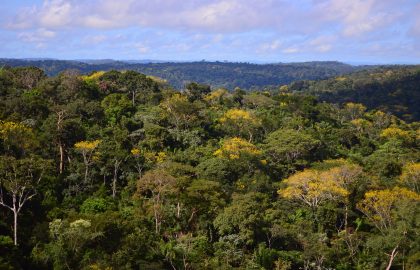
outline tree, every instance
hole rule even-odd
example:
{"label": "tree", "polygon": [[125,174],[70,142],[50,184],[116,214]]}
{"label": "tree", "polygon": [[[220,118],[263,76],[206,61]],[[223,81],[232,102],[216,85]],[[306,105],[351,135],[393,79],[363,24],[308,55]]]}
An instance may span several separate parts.
{"label": "tree", "polygon": [[103,235],[103,232],[97,230],[96,226],[92,226],[92,221],[85,219],[78,219],[71,222],[59,219],[55,219],[49,223],[49,232],[50,242],[44,245],[37,246],[33,252],[33,256],[40,261],[51,262],[55,270],[56,269],[71,269],[82,268],[83,258],[82,256],[86,254],[85,251],[86,247],[94,240]]}
{"label": "tree", "polygon": [[250,157],[259,156],[263,153],[256,146],[249,142],[237,137],[231,138],[223,141],[222,145],[219,149],[214,152],[214,155],[218,157],[225,158],[233,160],[238,159],[244,157]]}
{"label": "tree", "polygon": [[363,116],[364,112],[366,111],[366,107],[362,104],[358,103],[354,103],[350,102],[351,103],[346,103],[342,111],[343,116],[342,116],[346,121],[353,120],[357,119]]}
{"label": "tree", "polygon": [[342,183],[338,182],[333,176],[332,178],[329,171],[323,172],[311,169],[306,169],[303,171],[297,173],[282,181],[287,188],[278,190],[278,194],[285,198],[299,200],[313,209],[317,208],[321,204],[329,200],[338,200],[348,195],[348,191],[342,186]]}
{"label": "tree", "polygon": [[0,204],[13,212],[14,219],[14,244],[18,245],[18,216],[25,204],[37,194],[36,189],[37,186],[42,179],[44,170],[48,164],[46,161],[34,156],[29,158],[20,159],[16,159],[13,157],[8,157],[2,156],[0,159]]}
{"label": "tree", "polygon": [[154,94],[159,90],[157,83],[143,74],[141,74],[135,71],[127,70],[129,71],[122,72],[118,81],[122,88],[121,90],[129,92],[131,95],[131,100],[133,108],[136,104],[137,96],[139,92],[143,92],[143,98],[148,100],[152,99]]}
{"label": "tree", "polygon": [[420,163],[407,163],[407,164],[403,166],[402,173],[398,181],[403,185],[415,192],[420,193]]}
{"label": "tree", "polygon": [[3,146],[7,153],[14,156],[23,156],[28,149],[32,148],[35,144],[33,130],[27,126],[23,124],[18,122],[2,121],[0,119],[0,139],[2,140]]}
{"label": "tree", "polygon": [[19,86],[26,89],[30,90],[34,88],[38,83],[40,81],[46,76],[43,70],[39,68],[35,67],[19,67],[14,70],[15,79],[15,83]]}
{"label": "tree", "polygon": [[243,110],[239,109],[231,109],[224,113],[224,114],[219,120],[222,129],[226,130],[230,134],[237,136],[247,136],[250,142],[252,141],[255,130],[261,126],[261,120],[254,115],[248,111]]}
{"label": "tree", "polygon": [[200,99],[211,92],[210,86],[208,85],[201,84],[194,82],[190,82],[192,83],[188,83],[185,87],[185,92],[189,100],[192,101],[198,100]]}
{"label": "tree", "polygon": [[387,270],[391,269],[392,264],[400,250],[403,249],[403,254],[407,247],[409,248],[410,238],[414,237],[414,241],[416,241],[416,219],[418,219],[418,203],[420,200],[420,195],[407,189],[398,187],[391,189],[366,191],[364,199],[357,204],[357,207],[380,232],[383,235],[374,235],[368,244],[377,250],[383,250],[385,247],[389,252],[388,257]]}
{"label": "tree", "polygon": [[45,139],[55,143],[56,147],[58,147],[59,157],[59,164],[58,166],[60,174],[64,173],[66,165],[66,160],[68,156],[68,151],[75,143],[83,138],[85,134],[81,120],[77,118],[77,115],[70,113],[69,109],[63,106],[54,106],[51,110],[55,113],[50,115],[43,124],[42,128],[45,132]]}
{"label": "tree", "polygon": [[103,99],[101,103],[101,107],[103,108],[105,115],[108,121],[111,125],[115,125],[117,123],[121,120],[123,116],[130,116],[133,109],[133,107],[128,98],[123,94],[114,93],[107,96]]}
{"label": "tree", "polygon": [[315,138],[311,135],[302,130],[284,129],[279,129],[269,134],[264,141],[262,148],[267,156],[270,164],[275,168],[282,170],[285,165],[287,170],[302,167],[307,164],[310,160],[315,158],[314,156],[316,149],[320,146],[320,141]]}
{"label": "tree", "polygon": [[224,101],[228,95],[228,91],[225,89],[221,88],[216,90],[215,90],[205,96],[204,99],[206,101],[213,106],[222,105]]}
{"label": "tree", "polygon": [[157,235],[160,231],[163,218],[164,218],[162,208],[168,196],[173,195],[176,191],[176,178],[170,175],[166,172],[162,170],[157,169],[152,171],[149,171],[142,176],[137,182],[137,195],[143,195],[150,200],[153,213],[155,225],[155,231]]}
{"label": "tree", "polygon": [[93,141],[83,141],[77,142],[74,146],[76,150],[77,151],[81,153],[83,157],[83,160],[85,167],[84,181],[85,185],[88,181],[88,178],[89,168],[93,163],[94,154],[96,149],[101,142],[101,140],[97,140]]}
{"label": "tree", "polygon": [[221,213],[214,219],[214,224],[221,236],[224,236],[237,234],[240,240],[247,245],[255,244],[260,238],[264,236],[263,231],[264,225],[264,213],[269,205],[267,195],[260,193],[251,192],[246,194],[234,194],[232,197],[232,202],[229,206],[225,207]]}
{"label": "tree", "polygon": [[187,128],[193,125],[198,118],[197,112],[198,108],[195,103],[190,102],[186,96],[176,93],[162,102],[160,106],[164,109],[170,121],[176,129],[180,129]]}
{"label": "tree", "polygon": [[388,139],[395,139],[400,140],[404,142],[412,140],[409,132],[401,129],[397,127],[389,127],[381,131],[380,137],[390,140]]}
{"label": "tree", "polygon": [[357,204],[357,208],[366,215],[369,220],[374,224],[377,229],[383,233],[387,230],[393,227],[395,220],[392,213],[397,204],[403,201],[409,202],[413,202],[415,207],[415,203],[420,200],[420,195],[407,189],[398,187],[394,187],[393,189],[377,190],[369,191],[365,193],[365,198]]}
{"label": "tree", "polygon": [[117,191],[117,183],[120,176],[120,170],[123,163],[129,156],[129,153],[125,146],[129,143],[127,142],[129,131],[119,126],[113,126],[107,128],[102,136],[104,139],[101,143],[98,150],[101,154],[100,161],[101,159],[103,166],[104,164],[103,170],[107,171],[110,167],[112,171],[112,181],[111,185],[112,193],[112,197],[115,198]]}
{"label": "tree", "polygon": [[199,179],[194,181],[186,188],[187,202],[187,206],[191,207],[191,215],[188,221],[189,223],[193,223],[197,219],[203,223],[201,224],[203,229],[209,226],[217,213],[221,210],[224,203],[221,186],[220,182]]}

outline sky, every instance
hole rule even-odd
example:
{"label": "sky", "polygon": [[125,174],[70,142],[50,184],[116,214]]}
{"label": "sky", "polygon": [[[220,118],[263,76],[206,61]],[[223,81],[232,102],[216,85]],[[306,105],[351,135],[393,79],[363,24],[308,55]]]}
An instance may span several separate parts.
{"label": "sky", "polygon": [[291,62],[336,60],[351,63],[420,63],[420,0],[124,0],[0,0],[0,58],[106,59],[135,60],[145,59],[179,61],[194,61],[198,60],[252,62]]}

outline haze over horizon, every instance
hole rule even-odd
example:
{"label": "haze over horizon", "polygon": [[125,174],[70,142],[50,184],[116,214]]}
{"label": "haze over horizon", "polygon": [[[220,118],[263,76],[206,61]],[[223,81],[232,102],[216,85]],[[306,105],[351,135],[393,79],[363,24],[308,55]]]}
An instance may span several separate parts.
{"label": "haze over horizon", "polygon": [[213,1],[175,0],[158,1],[130,0],[117,2],[109,0],[76,1],[72,0],[19,0],[4,2],[0,8],[0,38],[2,45],[0,57],[9,58],[101,59],[131,60],[144,59],[178,61],[197,61],[204,59],[211,61],[280,62],[324,61],[329,60],[356,64],[361,63],[420,63],[420,16],[420,2],[416,0],[353,0],[305,0],[295,1],[217,0]]}

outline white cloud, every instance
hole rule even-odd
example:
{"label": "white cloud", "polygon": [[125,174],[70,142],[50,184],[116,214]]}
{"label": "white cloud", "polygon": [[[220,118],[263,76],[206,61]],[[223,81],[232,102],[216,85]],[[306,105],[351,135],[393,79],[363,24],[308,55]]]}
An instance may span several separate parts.
{"label": "white cloud", "polygon": [[[350,53],[358,52],[374,43],[385,43],[394,40],[396,45],[390,48],[397,50],[398,40],[407,40],[414,47],[419,48],[420,28],[420,7],[419,0],[266,0],[128,0],[121,1],[108,0],[46,0],[39,4],[25,7],[16,11],[16,15],[7,26],[6,32],[14,34],[22,41],[37,44],[58,44],[57,48],[63,47],[95,45],[107,50],[111,48],[120,53],[125,50],[143,54],[164,53],[185,53],[211,55],[211,53],[231,55],[240,55],[258,58],[287,54],[292,58],[310,54],[315,54],[322,57],[332,55],[336,52],[346,50]],[[124,40],[116,38],[116,34],[124,34]]]}
{"label": "white cloud", "polygon": [[18,33],[18,38],[26,42],[42,42],[55,37],[56,35],[56,33],[52,31],[42,28],[40,29],[35,30],[37,31],[27,32],[23,32],[19,34]]}
{"label": "white cloud", "polygon": [[221,32],[238,31],[245,31],[261,27],[266,27],[279,22],[287,10],[289,5],[280,1],[269,0],[264,2],[253,0],[217,0],[213,1],[207,0],[200,1],[190,0],[179,1],[175,0],[159,0],[155,1],[143,0],[136,1],[132,0],[123,1],[107,0],[100,1],[96,0],[87,2],[72,0],[45,0],[42,5],[24,9],[20,11],[18,16],[8,25],[12,28],[30,28],[34,26],[49,28],[76,28],[81,26],[91,28],[115,28],[131,26],[158,27],[185,29],[198,29]]}
{"label": "white cloud", "polygon": [[309,41],[308,45],[309,49],[314,49],[315,51],[323,53],[331,51],[333,47],[333,44],[337,41],[337,37],[333,35],[321,35],[323,36],[319,36]]}
{"label": "white cloud", "polygon": [[288,48],[287,48],[283,50],[282,49],[282,53],[288,54],[292,54],[300,52],[300,50],[298,48],[294,47],[290,47]]}
{"label": "white cloud", "polygon": [[282,46],[283,42],[277,39],[270,42],[268,42],[261,44],[257,50],[258,53],[263,53],[270,52],[278,50]]}
{"label": "white cloud", "polygon": [[388,25],[399,19],[402,15],[399,8],[402,3],[408,0],[400,0],[398,1],[390,0],[325,0],[319,2],[316,8],[316,15],[322,19],[329,23],[333,22],[338,23],[341,27],[341,34],[350,38],[364,35],[374,31],[385,30]]}
{"label": "white cloud", "polygon": [[[409,31],[411,35],[417,38],[420,38],[420,15],[419,17],[420,11],[420,3],[418,4],[417,4],[412,13],[415,18],[413,22]],[[418,44],[417,45],[419,48],[420,46],[419,44]]]}
{"label": "white cloud", "polygon": [[150,51],[150,47],[149,47],[142,43],[139,43],[135,44],[135,47],[139,53],[144,54],[149,52]]}
{"label": "white cloud", "polygon": [[41,10],[39,14],[37,14],[39,19],[39,24],[44,27],[52,28],[56,28],[64,26],[71,24],[72,20],[76,18],[72,17],[74,14],[74,9],[70,1],[62,0],[51,0],[49,1],[45,1]]}
{"label": "white cloud", "polygon": [[95,35],[91,36],[85,36],[87,37],[83,38],[82,43],[85,44],[92,45],[96,45],[104,42],[108,40],[108,37],[105,35]]}

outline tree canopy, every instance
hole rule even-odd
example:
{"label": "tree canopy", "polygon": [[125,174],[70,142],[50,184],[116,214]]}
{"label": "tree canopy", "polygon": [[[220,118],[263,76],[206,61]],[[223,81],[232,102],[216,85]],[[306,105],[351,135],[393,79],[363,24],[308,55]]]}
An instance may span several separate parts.
{"label": "tree canopy", "polygon": [[[419,269],[419,181],[420,177],[419,124],[413,117],[406,121],[369,103],[363,104],[357,99],[350,99],[341,104],[333,104],[308,94],[307,89],[317,90],[322,83],[306,82],[299,86],[304,92],[295,91],[298,85],[286,85],[266,91],[247,92],[241,89],[213,88],[205,82],[184,83],[178,89],[161,80],[133,71],[102,71],[83,74],[69,70],[54,76],[46,76],[41,69],[4,67],[0,72],[0,269],[343,269]],[[360,74],[332,78],[332,86],[351,83],[365,88],[369,80],[359,82]],[[405,75],[396,71],[387,75],[376,74],[378,84],[389,86],[387,76],[403,80]],[[409,85],[417,75],[407,70]]]}

